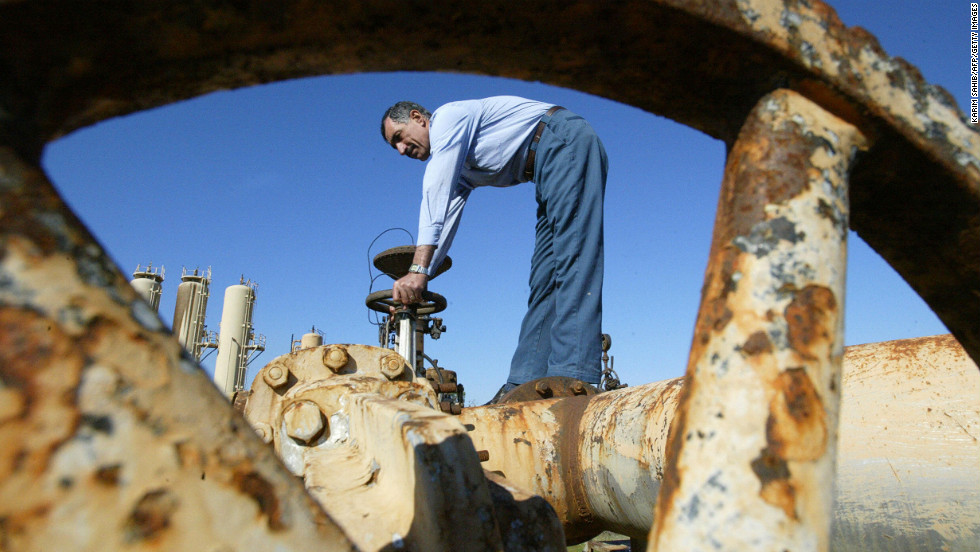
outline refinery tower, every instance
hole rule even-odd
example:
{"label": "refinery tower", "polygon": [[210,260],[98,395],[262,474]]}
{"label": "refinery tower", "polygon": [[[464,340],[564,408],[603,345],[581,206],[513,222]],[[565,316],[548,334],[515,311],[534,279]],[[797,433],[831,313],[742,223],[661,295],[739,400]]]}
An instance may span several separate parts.
{"label": "refinery tower", "polygon": [[[256,338],[252,324],[252,317],[256,296],[257,284],[242,277],[239,284],[226,288],[219,333],[206,331],[205,321],[211,282],[211,267],[204,271],[194,270],[191,274],[184,268],[177,294],[172,330],[179,343],[199,363],[204,350],[218,348],[213,381],[229,399],[236,392],[244,389],[247,366],[257,354],[265,350],[265,337],[260,335]],[[154,311],[158,310],[162,293],[163,269],[153,269],[151,264],[144,269],[137,265],[131,284]]]}

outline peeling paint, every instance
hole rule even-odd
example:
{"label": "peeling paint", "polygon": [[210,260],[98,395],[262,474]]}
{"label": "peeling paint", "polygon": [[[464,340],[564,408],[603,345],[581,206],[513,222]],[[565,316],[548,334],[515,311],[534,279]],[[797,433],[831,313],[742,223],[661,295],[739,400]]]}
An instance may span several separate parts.
{"label": "peeling paint", "polygon": [[[737,198],[732,204],[720,203],[697,332],[686,379],[690,385],[681,402],[667,448],[675,461],[667,464],[650,541],[663,549],[688,549],[709,541],[727,549],[746,549],[765,541],[767,548],[827,549],[832,505],[826,482],[833,477],[834,441],[838,396],[824,383],[838,378],[842,346],[842,318],[836,297],[843,293],[844,245],[834,219],[819,216],[817,206],[824,204],[846,213],[846,197],[837,190],[845,189],[848,160],[835,152],[861,146],[865,140],[855,128],[792,92],[778,91],[762,101],[729,155],[721,196]],[[736,269],[742,274],[736,290],[723,284]],[[731,313],[730,322],[719,327],[716,313],[723,309]],[[721,411],[737,412],[738,416],[717,416]],[[818,184],[828,178],[834,182],[830,187]],[[726,459],[719,471],[718,458]]]}

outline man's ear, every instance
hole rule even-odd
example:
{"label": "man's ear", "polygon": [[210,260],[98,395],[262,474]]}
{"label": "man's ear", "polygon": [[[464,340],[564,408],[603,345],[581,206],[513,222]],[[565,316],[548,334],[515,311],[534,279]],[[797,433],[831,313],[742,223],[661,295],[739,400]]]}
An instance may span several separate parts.
{"label": "man's ear", "polygon": [[416,110],[411,110],[409,115],[411,119],[415,121],[424,127],[425,127],[428,121],[421,113],[420,111]]}

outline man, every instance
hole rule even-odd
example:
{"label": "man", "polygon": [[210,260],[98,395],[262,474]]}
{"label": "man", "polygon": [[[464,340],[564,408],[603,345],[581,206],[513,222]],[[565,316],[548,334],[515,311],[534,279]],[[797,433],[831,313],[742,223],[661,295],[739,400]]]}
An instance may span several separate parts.
{"label": "man", "polygon": [[507,380],[491,403],[518,385],[545,376],[568,376],[598,385],[601,374],[601,293],[603,273],[603,200],[607,169],[606,153],[596,133],[583,118],[561,107],[511,96],[448,103],[432,113],[412,102],[399,102],[385,112],[381,126],[383,138],[402,155],[428,162],[424,177],[417,246],[410,273],[394,282],[393,299],[406,305],[419,301],[430,274],[440,265],[453,241],[465,203],[474,187],[509,186],[528,181],[535,182],[537,206],[536,240],[531,265],[529,302]]}

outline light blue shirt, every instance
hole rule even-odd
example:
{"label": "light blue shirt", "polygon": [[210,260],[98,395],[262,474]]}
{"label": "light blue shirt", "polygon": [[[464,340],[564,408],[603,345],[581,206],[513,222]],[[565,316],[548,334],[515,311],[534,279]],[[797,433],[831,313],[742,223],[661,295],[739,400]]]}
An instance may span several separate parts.
{"label": "light blue shirt", "polygon": [[528,147],[537,123],[552,105],[513,96],[499,96],[484,99],[452,102],[437,109],[430,118],[430,154],[423,181],[423,193],[419,218],[418,245],[437,245],[429,268],[434,270],[441,264],[453,240],[466,201],[473,188],[483,186],[506,187],[522,183]]}

